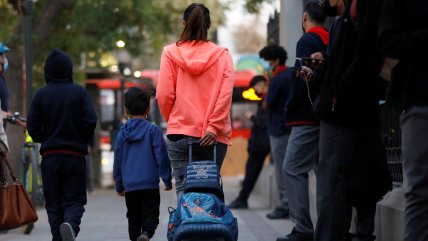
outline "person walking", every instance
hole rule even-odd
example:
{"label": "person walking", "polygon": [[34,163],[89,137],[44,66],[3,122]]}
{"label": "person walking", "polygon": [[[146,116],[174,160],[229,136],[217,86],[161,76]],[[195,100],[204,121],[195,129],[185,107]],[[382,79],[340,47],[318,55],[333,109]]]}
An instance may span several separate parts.
{"label": "person walking", "polygon": [[147,241],[152,238],[159,223],[160,205],[159,178],[162,178],[167,191],[172,189],[171,174],[171,167],[161,129],[160,128],[146,120],[150,109],[150,94],[137,87],[132,87],[124,93],[125,110],[129,119],[121,128],[117,136],[114,154],[114,165],[113,174],[115,182],[116,192],[121,196],[125,196],[127,211],[129,239],[133,241]]}
{"label": "person walking", "polygon": [[178,41],[165,47],[162,54],[156,95],[161,113],[167,123],[167,149],[173,168],[174,176],[176,183],[177,198],[179,200],[183,192],[183,181],[186,168],[188,164],[188,141],[200,141],[200,146],[194,147],[194,160],[212,159],[212,145],[217,142],[217,165],[220,170],[226,154],[227,146],[231,144],[231,127],[230,112],[233,88],[233,65],[231,56],[227,49],[218,46],[208,40],[208,30],[211,24],[209,9],[202,4],[191,3],[185,10],[183,16],[184,29]]}
{"label": "person walking", "polygon": [[428,62],[424,57],[428,52],[427,42],[428,38],[428,20],[426,16],[428,9],[428,2],[423,0],[407,1],[385,0],[380,21],[380,33],[379,40],[382,52],[388,57],[399,60],[392,72],[390,89],[387,101],[394,106],[402,113],[400,119],[402,144],[403,172],[405,176],[405,188],[406,204],[404,218],[405,224],[404,241],[423,241],[428,240],[428,163],[427,159],[428,149],[428,144],[425,140],[428,132],[428,72],[426,68]]}
{"label": "person walking", "polygon": [[[317,187],[317,203],[318,219],[315,232],[315,241],[339,241],[348,240],[351,216],[351,205],[346,194],[350,175],[356,167],[352,166],[355,155],[359,150],[359,140],[367,138],[374,138],[374,134],[379,125],[378,112],[379,95],[378,91],[381,81],[379,74],[383,59],[375,43],[377,38],[379,18],[383,0],[377,0],[327,1],[322,0],[326,13],[333,16],[340,15],[331,27],[329,48],[326,54],[314,53],[311,58],[327,59],[324,82],[322,83],[319,97],[315,104],[315,112],[321,120],[320,129],[320,155],[316,173]],[[371,205],[357,207],[358,222],[357,227],[357,233],[353,240],[373,240],[375,208]],[[372,168],[356,163],[361,168]],[[365,141],[376,143],[373,139]]]}
{"label": "person walking", "polygon": [[267,109],[269,114],[268,125],[268,130],[270,137],[271,154],[275,164],[275,171],[277,184],[278,200],[277,206],[272,212],[267,214],[267,218],[272,219],[280,219],[289,217],[288,197],[283,170],[283,164],[291,128],[286,126],[286,119],[284,107],[287,97],[290,93],[291,83],[293,72],[291,68],[287,68],[285,64],[287,57],[287,53],[284,48],[276,45],[272,45],[263,48],[259,53],[260,58],[268,61],[273,73],[273,78],[270,80],[269,89],[263,103],[263,108]]}
{"label": "person walking", "polygon": [[266,78],[263,76],[259,75],[252,78],[250,82],[250,88],[254,88],[256,95],[262,98],[258,103],[256,114],[250,113],[245,113],[246,117],[251,120],[253,124],[248,142],[248,159],[246,165],[245,176],[242,185],[242,187],[237,198],[228,205],[229,208],[240,209],[247,209],[249,205],[247,201],[254,187],[262,169],[266,158],[269,154],[270,150],[269,137],[267,130],[267,125],[268,115],[266,110],[262,108],[263,98],[266,94],[268,90],[268,86]]}
{"label": "person walking", "polygon": [[42,156],[42,162],[41,166],[42,172],[43,191],[45,199],[45,205],[51,230],[53,241],[69,241],[74,240],[80,230],[79,226],[84,212],[84,206],[87,202],[86,189],[86,164],[85,155],[87,155],[88,145],[93,136],[97,118],[90,96],[84,88],[73,83],[73,69],[72,62],[68,54],[58,49],[54,49],[49,54],[45,62],[44,70],[45,78],[47,84],[36,93],[33,99],[29,110],[27,122],[28,132],[35,142],[41,143],[40,152]]}
{"label": "person walking", "polygon": [[[313,111],[313,101],[318,97],[320,82],[322,82],[322,76],[312,72],[303,74],[303,79],[299,78],[293,78],[293,86],[292,91],[286,104],[287,120],[287,125],[291,127],[291,131],[286,152],[283,169],[285,174],[286,186],[288,187],[288,191],[290,214],[291,219],[296,223],[291,233],[287,236],[278,238],[277,241],[313,241],[314,230],[309,211],[309,189],[308,174],[315,166],[318,161],[319,147],[319,119],[317,119]],[[296,51],[296,59],[295,69],[305,71],[304,60],[301,58],[310,58],[311,54],[318,52],[326,52],[328,41],[328,32],[323,25],[327,17],[323,9],[315,2],[308,2],[305,6],[302,21],[302,27],[306,33],[298,40]]]}

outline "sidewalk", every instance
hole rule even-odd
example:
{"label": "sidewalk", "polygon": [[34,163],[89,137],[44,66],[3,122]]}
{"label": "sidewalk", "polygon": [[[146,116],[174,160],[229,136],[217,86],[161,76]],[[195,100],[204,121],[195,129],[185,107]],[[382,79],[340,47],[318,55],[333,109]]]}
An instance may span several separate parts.
{"label": "sidewalk", "polygon": [[[81,231],[76,239],[80,241],[128,241],[126,211],[124,198],[117,196],[113,190],[98,190],[88,195],[88,202],[81,226]],[[270,220],[265,217],[267,213],[271,211],[267,206],[267,202],[259,196],[253,194],[250,198],[249,203],[250,209],[246,210],[231,210],[238,220],[239,228],[239,241],[275,241],[277,237],[290,233],[293,226],[291,220]],[[21,229],[12,230],[5,234],[0,234],[0,241],[50,241],[51,237],[46,213],[43,208],[38,211],[39,217],[39,221],[35,224],[35,228],[30,235],[24,235]],[[160,223],[155,235],[151,241],[166,241],[166,229],[169,216],[167,210],[169,206],[176,207],[175,191],[168,192],[161,190],[161,208]],[[224,180],[224,187],[226,203],[228,203],[237,196],[239,189],[239,180],[234,178]]]}

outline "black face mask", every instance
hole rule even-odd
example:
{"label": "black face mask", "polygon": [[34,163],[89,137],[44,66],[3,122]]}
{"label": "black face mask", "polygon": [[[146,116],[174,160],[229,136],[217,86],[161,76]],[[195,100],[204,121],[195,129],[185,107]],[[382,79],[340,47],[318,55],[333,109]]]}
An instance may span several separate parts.
{"label": "black face mask", "polygon": [[326,15],[331,17],[335,17],[335,16],[339,15],[338,12],[338,7],[336,6],[331,6],[329,0],[319,0],[319,5],[323,8]]}

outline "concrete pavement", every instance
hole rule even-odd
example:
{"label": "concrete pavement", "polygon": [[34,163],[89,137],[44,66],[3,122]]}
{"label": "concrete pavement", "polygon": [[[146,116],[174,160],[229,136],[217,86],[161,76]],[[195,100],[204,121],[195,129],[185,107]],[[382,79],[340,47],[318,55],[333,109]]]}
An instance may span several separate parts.
{"label": "concrete pavement", "polygon": [[[82,220],[81,231],[76,239],[79,241],[124,241],[128,240],[126,212],[126,208],[124,198],[117,196],[113,190],[97,190],[88,196],[88,203],[85,207],[86,211]],[[231,210],[238,220],[239,228],[239,241],[275,241],[276,237],[288,234],[291,230],[293,226],[291,220],[269,220],[264,216],[271,211],[268,206],[268,200],[265,200],[260,196],[253,194],[250,198],[249,203],[250,209],[246,210]],[[51,237],[46,213],[43,208],[38,211],[39,217],[39,221],[35,224],[35,228],[30,235],[24,235],[21,229],[12,230],[5,234],[0,234],[0,241],[50,241]],[[171,206],[175,208],[176,204],[175,191],[168,192],[161,190],[161,208],[160,223],[155,235],[151,241],[166,241],[166,232],[169,215],[166,209]],[[229,178],[224,180],[224,186],[226,203],[228,203],[237,196],[239,189],[239,180],[236,178]]]}

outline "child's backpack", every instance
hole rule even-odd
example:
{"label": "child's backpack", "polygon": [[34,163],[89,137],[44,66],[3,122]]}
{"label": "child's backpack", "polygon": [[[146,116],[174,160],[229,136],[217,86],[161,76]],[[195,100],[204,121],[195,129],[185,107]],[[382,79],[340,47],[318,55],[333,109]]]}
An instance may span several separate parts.
{"label": "child's backpack", "polygon": [[236,218],[232,214],[231,212],[219,198],[213,194],[201,193],[192,193],[194,192],[184,194],[179,201],[177,209],[169,208],[170,217],[169,219],[167,235],[168,241],[179,241],[185,239],[194,240],[213,240],[220,239],[226,241],[236,241],[238,237],[238,226]]}

